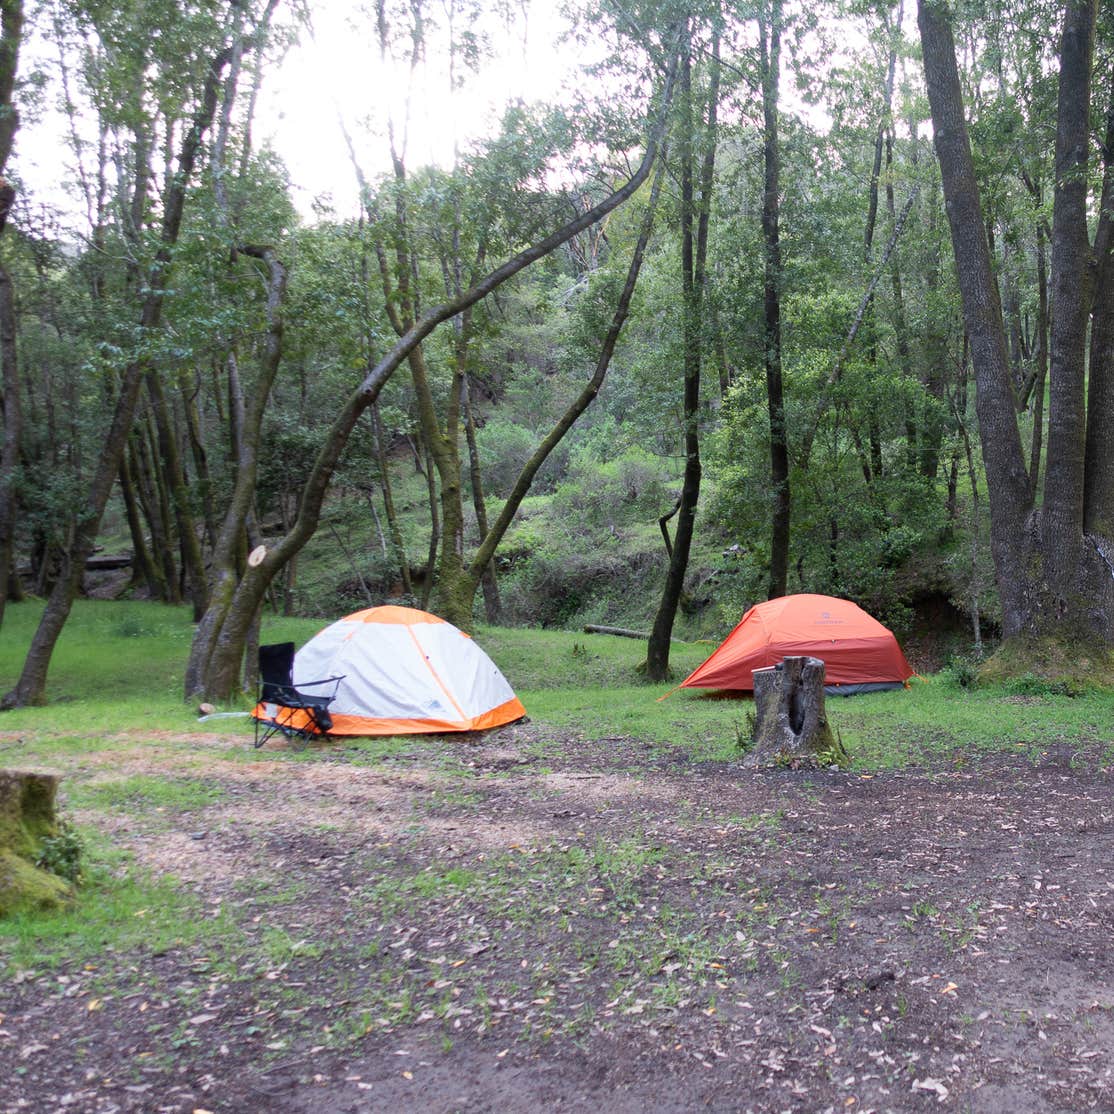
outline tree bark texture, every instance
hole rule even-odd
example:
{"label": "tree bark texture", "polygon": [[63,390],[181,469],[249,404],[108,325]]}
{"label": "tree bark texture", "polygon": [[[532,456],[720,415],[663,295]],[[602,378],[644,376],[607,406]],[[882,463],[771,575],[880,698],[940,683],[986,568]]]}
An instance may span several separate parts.
{"label": "tree bark texture", "polygon": [[[472,402],[472,377],[465,373],[462,384],[462,399],[473,506],[476,517],[477,532],[481,540],[488,535],[489,527]],[[482,572],[481,583],[485,609],[485,619],[490,624],[498,623],[501,617],[502,607],[494,559],[488,561]]]}
{"label": "tree bark texture", "polygon": [[770,572],[767,593],[769,598],[784,596],[787,590],[791,520],[791,501],[788,440],[782,371],[780,306],[781,264],[779,217],[780,153],[778,143],[778,105],[780,66],[781,0],[771,0],[768,20],[760,21],[761,52],[760,57],[762,85],[764,182],[762,216],[764,251],[764,346],[770,443],[771,485],[773,496],[771,523]]}
{"label": "tree bark texture", "polygon": [[685,461],[677,524],[661,599],[647,646],[646,677],[659,682],[669,677],[669,659],[675,615],[682,596],[693,536],[702,476],[699,435],[700,391],[702,356],[703,297],[706,283],[706,260],[717,137],[717,114],[720,76],[718,35],[713,36],[707,116],[699,181],[699,199],[694,195],[696,129],[693,114],[691,79],[691,38],[683,61],[683,86],[680,146],[681,175],[682,309],[684,381],[683,396],[683,441]]}
{"label": "tree bark texture", "polygon": [[[11,278],[5,268],[0,268],[0,412],[3,420],[0,448],[0,627],[9,595],[10,580],[14,575],[14,543],[17,507],[16,489],[22,422],[19,388],[16,336],[15,303]],[[19,123],[19,115],[13,103],[23,25],[23,6],[21,0],[0,0],[0,234],[4,229],[15,195],[15,190],[3,177]]]}
{"label": "tree bark texture", "polygon": [[826,715],[824,685],[825,663],[816,657],[786,657],[780,665],[754,671],[755,724],[752,744],[743,762],[745,768],[758,769],[775,767],[796,769],[828,767],[844,756],[842,748],[833,734]]}
{"label": "tree bark texture", "polygon": [[144,375],[156,431],[165,484],[175,520],[182,556],[182,570],[189,589],[194,622],[199,622],[205,611],[207,595],[204,564],[201,547],[190,505],[190,497],[181,459],[177,435],[174,428],[159,373],[154,367],[148,367]]}
{"label": "tree bark texture", "polygon": [[[229,354],[230,386],[230,416],[233,420],[234,446],[237,466],[235,486],[211,556],[208,603],[194,636],[184,679],[184,695],[187,700],[204,690],[204,675],[227,616],[237,586],[245,535],[254,505],[263,419],[268,399],[282,359],[285,323],[283,314],[288,270],[270,247],[243,245],[240,254],[259,259],[267,268],[267,331],[259,373],[249,408],[245,409],[234,352]],[[243,636],[246,641],[250,628],[250,619]],[[256,602],[257,611],[263,597],[262,592]]]}
{"label": "tree bark texture", "polygon": [[1099,219],[1094,248],[1096,281],[1092,320],[1087,416],[1084,505],[1084,530],[1114,540],[1114,87],[1107,114],[1104,148],[1104,170]]}
{"label": "tree bark texture", "polygon": [[1069,0],[1061,43],[1055,158],[1055,188],[1052,226],[1050,299],[1054,308],[1050,334],[1048,451],[1042,510],[1043,573],[1052,592],[1065,601],[1074,593],[1073,585],[1083,545],[1084,466],[1086,433],[1085,376],[1087,321],[1090,305],[1090,245],[1087,226],[1088,161],[1090,93],[1096,10],[1095,0]]}
{"label": "tree bark texture", "polygon": [[144,585],[152,599],[162,599],[158,575],[146,541],[130,471],[128,464],[128,453],[122,454],[118,480],[125,507],[126,516],[132,541],[133,556],[132,571],[132,586]]}
{"label": "tree bark texture", "polygon": [[382,420],[378,405],[373,405],[372,412],[376,458],[379,467],[381,488],[385,514],[395,558],[398,564],[403,592],[406,597],[413,597],[413,591],[409,561],[394,501]]}
{"label": "tree bark texture", "polygon": [[11,281],[6,268],[0,267],[0,410],[3,420],[0,448],[0,627],[3,621],[15,559],[15,534],[17,503],[17,482],[22,421],[17,358],[15,308]]}
{"label": "tree bark texture", "polygon": [[0,0],[0,175],[4,174],[20,121],[20,117],[12,102],[16,82],[23,27],[23,0]]}
{"label": "tree bark texture", "polygon": [[992,270],[964,113],[952,31],[945,9],[933,0],[920,0],[918,15],[926,79],[934,129],[934,141],[941,170],[945,200],[976,381],[976,406],[988,483],[991,520],[991,545],[1003,611],[1003,633],[1007,638],[1021,631],[1024,619],[1023,592],[1026,520],[1031,508],[1028,479],[1017,423],[1002,310]]}
{"label": "tree bark texture", "polygon": [[1084,349],[1091,251],[1086,232],[1086,176],[1087,122],[1095,11],[1092,0],[1073,0],[1068,4],[1062,40],[1056,149],[1057,176],[1053,213],[1050,350],[1050,413],[1044,498],[1040,512],[1033,515],[1030,482],[1021,447],[1002,315],[979,206],[950,26],[942,8],[932,0],[921,0],[919,15],[926,78],[966,325],[975,373],[979,424],[991,514],[991,548],[1003,614],[1003,635],[1007,641],[1019,636],[1107,646],[1114,644],[1114,581],[1108,538],[1084,535],[1085,458]]}

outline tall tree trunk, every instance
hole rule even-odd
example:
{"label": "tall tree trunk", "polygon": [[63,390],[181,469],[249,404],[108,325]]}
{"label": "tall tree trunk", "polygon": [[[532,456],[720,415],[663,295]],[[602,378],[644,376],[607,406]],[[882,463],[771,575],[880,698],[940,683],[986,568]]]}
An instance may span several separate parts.
{"label": "tall tree trunk", "polygon": [[[0,445],[0,626],[2,626],[15,559],[16,485],[22,427],[17,359],[15,310],[11,280],[6,268],[0,267],[0,364],[2,368],[0,408],[3,418],[3,439]],[[4,204],[4,195],[11,187],[2,187],[0,191],[0,205]]]}
{"label": "tall tree trunk", "polygon": [[191,382],[190,371],[183,366],[179,375],[179,385],[191,453],[196,471],[199,496],[201,501],[206,540],[210,549],[215,546],[218,529],[216,508],[214,503],[212,482],[196,399],[200,389],[200,379],[196,376]]}
{"label": "tall tree trunk", "polygon": [[991,516],[991,546],[1002,604],[1003,633],[1007,638],[1020,632],[1025,618],[1024,595],[1025,524],[1030,508],[1027,473],[1016,419],[1010,367],[1001,308],[992,269],[964,114],[953,36],[947,12],[934,0],[920,0],[918,18],[931,112],[963,308],[976,380],[976,402]]}
{"label": "tall tree trunk", "polygon": [[[3,419],[2,436],[0,443],[0,623],[1,627],[14,571],[14,545],[17,507],[16,486],[22,428],[16,337],[15,300],[10,276],[5,268],[0,268],[0,413]],[[5,227],[16,192],[3,177],[20,119],[13,103],[23,25],[23,6],[21,0],[0,0],[0,234]]]}
{"label": "tall tree trunk", "polygon": [[1038,490],[1042,456],[1045,391],[1048,369],[1049,304],[1044,226],[1043,221],[1038,221],[1036,232],[1038,297],[1037,333],[1034,360],[1034,379],[1032,393],[1032,426],[1029,463],[1030,499],[1035,503]]}
{"label": "tall tree trunk", "polygon": [[[246,409],[238,376],[238,364],[233,351],[228,354],[230,421],[237,479],[212,553],[208,605],[195,634],[184,678],[185,699],[203,691],[205,672],[233,600],[243,565],[244,540],[250,525],[254,505],[263,419],[269,397],[282,360],[285,323],[283,314],[288,271],[271,247],[244,245],[239,248],[239,254],[260,259],[267,269],[267,331],[259,373],[249,405]],[[242,643],[234,668],[237,672],[245,647]],[[254,604],[258,614],[263,593]],[[247,639],[250,628],[250,622],[243,635]]]}
{"label": "tall tree trunk", "polygon": [[[900,370],[904,378],[910,382],[914,378],[899,256],[896,248],[890,255],[891,284],[894,302],[894,330]],[[892,130],[888,130],[886,139],[887,173],[885,190],[887,209],[892,228],[896,229],[898,220],[893,182],[893,153],[894,139]],[[917,429],[916,411],[911,402],[906,402],[905,418],[906,438],[906,460],[910,470],[916,469],[918,460]]]}
{"label": "tall tree trunk", "polygon": [[[472,404],[471,377],[465,372],[461,383],[466,440],[468,452],[470,484],[478,534],[481,541],[488,535],[489,528]],[[481,584],[485,607],[485,617],[488,623],[498,623],[501,616],[501,601],[493,558],[485,565],[481,578]]]}
{"label": "tall tree trunk", "polygon": [[131,449],[134,453],[134,473],[142,507],[150,528],[153,546],[159,566],[160,581],[163,586],[163,601],[176,606],[181,602],[180,586],[172,541],[172,527],[166,490],[161,471],[161,462],[154,445],[155,440],[149,416],[145,414],[138,423],[139,427],[131,441]]}
{"label": "tall tree trunk", "polygon": [[699,185],[699,201],[694,194],[696,128],[693,116],[691,81],[691,37],[682,64],[682,119],[680,124],[682,285],[683,341],[684,350],[683,435],[685,463],[676,530],[661,599],[647,645],[646,677],[659,682],[669,677],[669,658],[673,625],[682,594],[690,554],[702,475],[699,435],[700,383],[702,356],[703,296],[706,278],[706,258],[717,138],[717,114],[719,87],[719,32],[713,34],[707,120]]}
{"label": "tall tree trunk", "polygon": [[[425,472],[430,518],[430,534],[425,577],[423,581],[420,600],[422,609],[428,608],[438,574],[438,553],[441,548],[442,530],[449,532],[454,528],[451,522],[443,527],[441,509],[447,504],[443,498],[439,506],[437,482],[439,467],[435,461],[427,438],[423,435],[420,440],[425,452]],[[444,614],[448,620],[467,629],[471,625],[462,614]],[[449,501],[450,518],[454,505]],[[441,611],[448,611],[442,607]]]}
{"label": "tall tree trunk", "polygon": [[1086,175],[1090,76],[1095,18],[1094,0],[1071,0],[1067,6],[1061,45],[1052,248],[1050,374],[1051,404],[1043,506],[1029,528],[1030,493],[1016,418],[1004,326],[981,221],[950,26],[936,0],[921,0],[919,18],[927,83],[962,298],[976,375],[978,415],[991,511],[991,545],[1003,614],[1003,633],[1007,640],[1023,635],[1110,646],[1114,641],[1114,584],[1109,557],[1097,541],[1083,536],[1084,447],[1085,443],[1084,362],[1090,247],[1086,233]]}
{"label": "tall tree trunk", "polygon": [[791,520],[791,501],[787,420],[785,411],[781,356],[780,300],[781,264],[779,218],[779,190],[780,158],[778,136],[778,106],[780,63],[781,0],[771,0],[768,22],[763,18],[760,27],[760,58],[764,125],[763,134],[764,178],[762,221],[764,248],[764,346],[770,440],[771,481],[773,504],[771,525],[770,573],[767,591],[769,599],[784,596],[787,590]]}
{"label": "tall tree trunk", "polygon": [[1087,178],[1091,73],[1096,15],[1095,0],[1069,0],[1061,44],[1051,256],[1051,300],[1054,307],[1050,338],[1048,454],[1042,510],[1043,569],[1050,591],[1069,608],[1082,551],[1086,429],[1085,376],[1087,321],[1090,305],[1090,246],[1087,227]]}
{"label": "tall tree trunk", "polygon": [[[926,301],[929,308],[925,328],[925,386],[928,397],[921,422],[920,471],[925,478],[934,480],[939,472],[941,447],[945,425],[945,410],[947,394],[947,381],[945,372],[948,362],[948,342],[945,328],[946,318],[935,310],[940,288],[940,255],[937,232],[938,196],[935,189],[928,202],[929,222],[929,246],[925,282]],[[949,491],[954,491],[954,485],[949,481]]]}
{"label": "tall tree trunk", "polygon": [[[78,523],[66,556],[64,571],[51,594],[27,654],[17,685],[0,702],[2,709],[44,702],[46,679],[53,650],[79,590],[86,560],[93,550],[104,509],[117,476],[134,416],[146,363],[137,359],[125,368],[111,420],[95,468],[84,515]],[[203,135],[211,123],[216,104],[220,75],[227,61],[227,52],[221,52],[210,64],[199,109],[183,143],[177,165],[163,199],[164,211],[159,247],[148,280],[139,324],[142,330],[153,330],[159,325],[172,262],[172,252],[179,235],[187,190]]]}
{"label": "tall tree trunk", "polygon": [[203,558],[190,504],[190,497],[183,470],[177,435],[174,429],[159,373],[153,368],[147,368],[145,379],[157,436],[160,456],[162,460],[164,485],[168,491],[177,529],[182,556],[182,571],[187,584],[193,609],[193,622],[199,622],[204,613],[207,595]]}
{"label": "tall tree trunk", "polygon": [[1092,320],[1087,417],[1086,468],[1084,503],[1084,528],[1088,533],[1114,540],[1114,377],[1114,87],[1107,113],[1104,151],[1104,171],[1099,220],[1095,243],[1096,283]]}
{"label": "tall tree trunk", "polygon": [[133,557],[131,582],[133,587],[141,584],[145,586],[152,599],[163,599],[163,589],[143,531],[135,489],[128,461],[128,452],[122,455],[118,479],[132,541]]}
{"label": "tall tree trunk", "polygon": [[380,483],[384,505],[384,509],[395,558],[398,564],[403,592],[408,598],[414,596],[409,561],[394,500],[390,476],[389,463],[381,415],[378,404],[374,404],[372,410],[375,451],[380,474]]}

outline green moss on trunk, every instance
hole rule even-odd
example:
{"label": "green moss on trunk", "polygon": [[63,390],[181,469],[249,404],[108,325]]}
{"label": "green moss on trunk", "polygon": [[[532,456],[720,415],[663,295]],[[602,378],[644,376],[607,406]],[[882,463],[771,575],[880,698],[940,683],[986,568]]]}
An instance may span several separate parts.
{"label": "green moss on trunk", "polygon": [[0,918],[24,911],[56,906],[67,900],[72,892],[72,887],[60,878],[36,866],[44,840],[57,833],[54,805],[58,779],[51,775],[5,770],[0,770]]}

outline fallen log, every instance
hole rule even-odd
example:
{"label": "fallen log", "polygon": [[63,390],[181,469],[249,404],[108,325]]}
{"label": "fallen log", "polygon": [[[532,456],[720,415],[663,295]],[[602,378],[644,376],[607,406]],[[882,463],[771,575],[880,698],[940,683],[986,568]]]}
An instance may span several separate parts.
{"label": "fallen log", "polygon": [[[650,633],[615,627],[589,624],[583,627],[584,633],[593,633],[604,634],[635,639],[646,640],[650,639]],[[677,641],[671,637],[670,642]]]}
{"label": "fallen log", "polygon": [[111,571],[130,567],[133,562],[133,556],[129,554],[112,556],[92,556],[87,559],[85,565],[86,571]]}

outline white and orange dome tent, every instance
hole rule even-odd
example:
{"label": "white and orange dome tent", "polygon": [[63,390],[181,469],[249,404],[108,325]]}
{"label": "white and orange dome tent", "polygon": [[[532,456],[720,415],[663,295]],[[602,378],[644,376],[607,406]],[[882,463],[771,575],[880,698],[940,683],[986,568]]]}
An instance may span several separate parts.
{"label": "white and orange dome tent", "polygon": [[293,680],[295,687],[328,677],[343,676],[329,710],[332,720],[329,735],[375,736],[484,730],[506,724],[525,716],[525,710],[501,672],[472,638],[436,615],[400,606],[381,606],[353,613],[322,630],[297,652],[294,659]]}
{"label": "white and orange dome tent", "polygon": [[750,608],[736,627],[710,657],[682,682],[680,687],[753,691],[753,671],[778,664],[784,657],[806,655],[825,661],[825,688],[829,694],[845,695],[872,690],[901,687],[914,674],[891,630],[851,601],[817,594],[796,594],[773,599]]}

